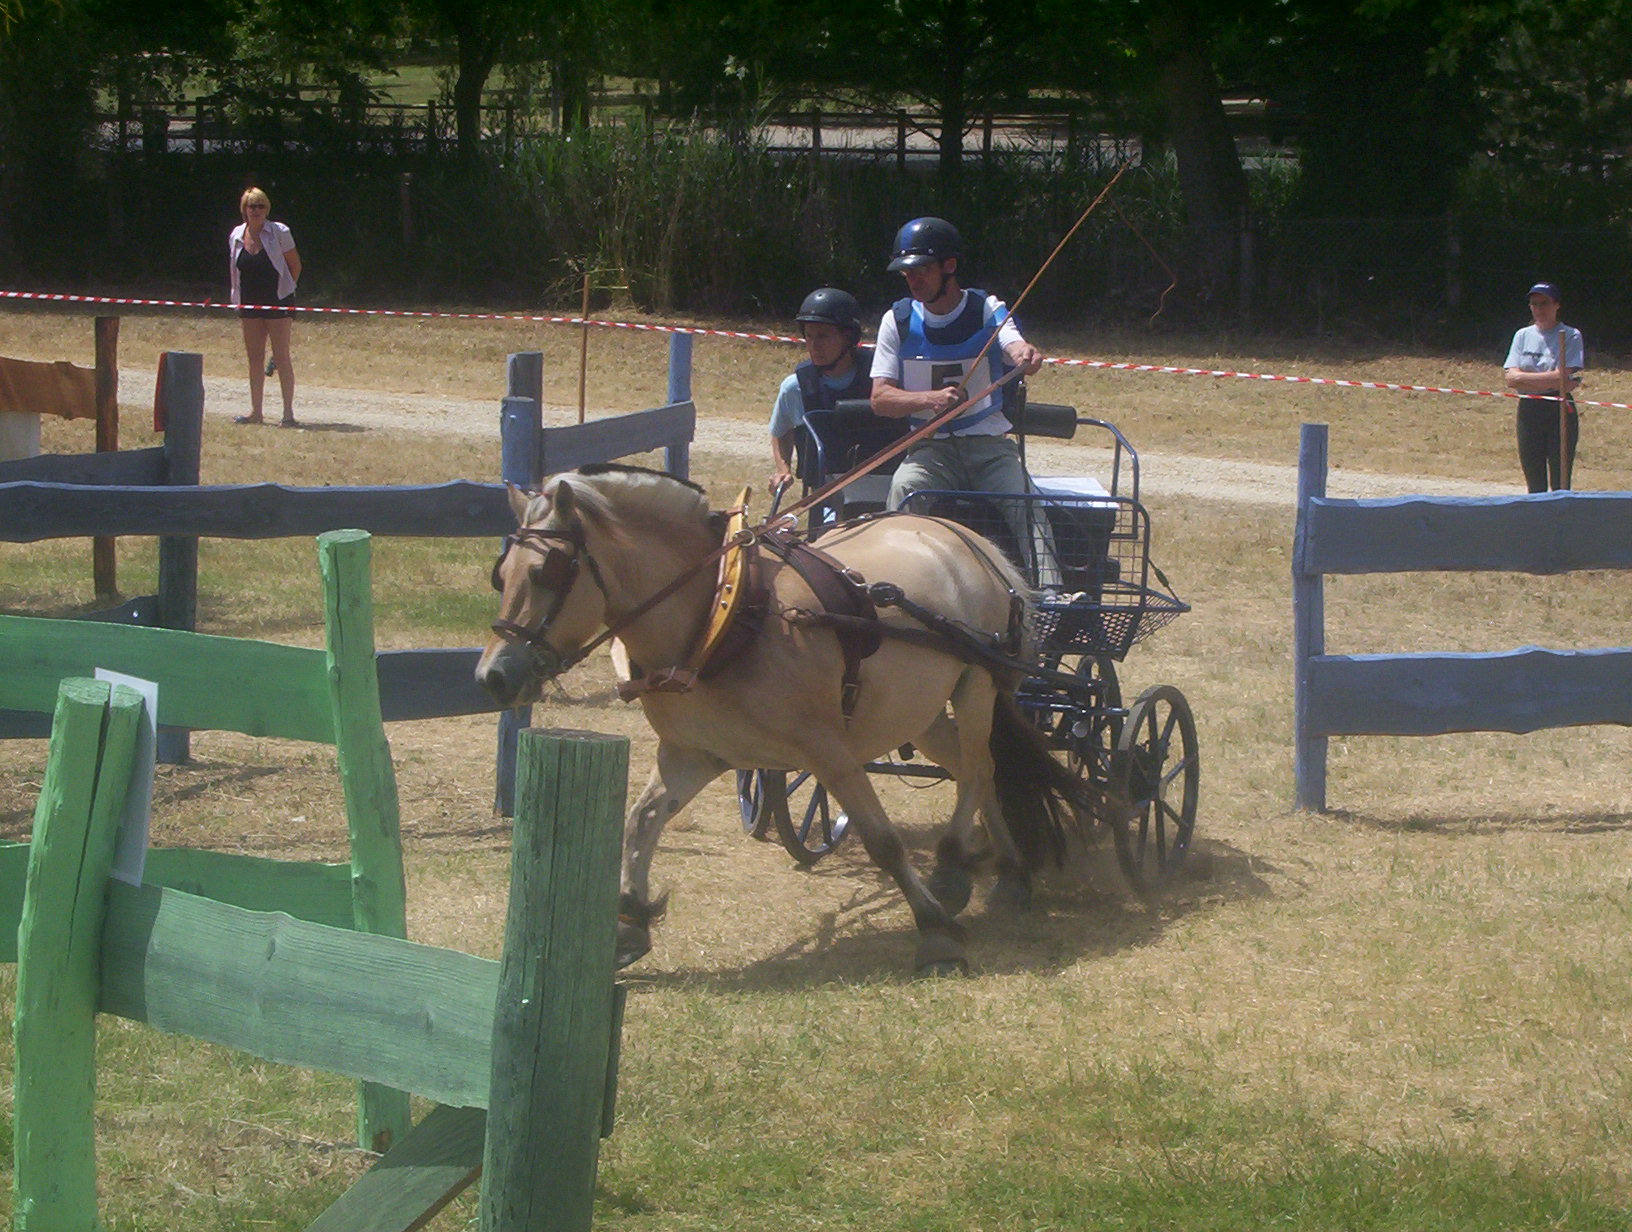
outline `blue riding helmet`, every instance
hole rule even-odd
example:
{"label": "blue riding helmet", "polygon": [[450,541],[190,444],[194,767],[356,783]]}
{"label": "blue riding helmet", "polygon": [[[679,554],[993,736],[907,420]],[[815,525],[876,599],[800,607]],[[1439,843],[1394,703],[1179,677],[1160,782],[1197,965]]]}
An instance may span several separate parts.
{"label": "blue riding helmet", "polygon": [[905,224],[897,233],[892,258],[887,268],[894,273],[909,267],[923,265],[962,255],[963,243],[957,228],[945,220],[935,217],[920,217]]}

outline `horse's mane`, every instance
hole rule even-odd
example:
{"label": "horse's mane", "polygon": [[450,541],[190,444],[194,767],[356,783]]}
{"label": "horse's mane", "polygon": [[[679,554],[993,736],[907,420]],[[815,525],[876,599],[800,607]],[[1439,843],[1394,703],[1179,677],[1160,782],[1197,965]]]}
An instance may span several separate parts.
{"label": "horse's mane", "polygon": [[590,514],[608,523],[634,518],[651,520],[670,525],[687,522],[706,523],[710,512],[706,492],[698,485],[668,473],[649,468],[612,463],[590,463],[556,478],[570,481],[575,496]]}

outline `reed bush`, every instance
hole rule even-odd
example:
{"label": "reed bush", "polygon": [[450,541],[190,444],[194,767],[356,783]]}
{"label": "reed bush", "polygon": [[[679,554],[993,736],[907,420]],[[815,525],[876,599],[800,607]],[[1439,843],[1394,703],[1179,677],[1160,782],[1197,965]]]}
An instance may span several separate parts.
{"label": "reed bush", "polygon": [[[302,291],[307,303],[394,304],[410,301],[552,311],[576,309],[586,270],[599,290],[594,307],[618,303],[669,316],[786,318],[810,288],[829,283],[851,289],[872,312],[901,295],[900,281],[883,268],[893,235],[903,221],[928,212],[954,219],[967,238],[966,281],[1013,299],[1114,171],[1115,152],[992,151],[951,178],[883,151],[820,158],[774,153],[756,125],[666,124],[635,117],[566,134],[533,132],[492,139],[472,164],[382,137],[343,159],[328,148],[244,148],[125,157],[88,153],[93,174],[46,242],[5,273],[12,284],[134,286],[146,293],[223,297],[225,241],[242,187],[256,182],[272,194],[275,215],[293,226],[310,275]],[[1510,328],[1512,296],[1543,273],[1571,289],[1570,319],[1601,345],[1631,306],[1632,243],[1624,230],[1564,212],[1542,225],[1500,207],[1522,187],[1518,179],[1468,175],[1469,204],[1455,217],[1313,219],[1298,215],[1296,164],[1264,159],[1249,167],[1251,244],[1243,245],[1235,220],[1211,234],[1188,226],[1173,158],[1149,149],[1063,253],[1025,308],[1029,321],[1096,328],[1144,324],[1408,340],[1414,345],[1466,345]]]}

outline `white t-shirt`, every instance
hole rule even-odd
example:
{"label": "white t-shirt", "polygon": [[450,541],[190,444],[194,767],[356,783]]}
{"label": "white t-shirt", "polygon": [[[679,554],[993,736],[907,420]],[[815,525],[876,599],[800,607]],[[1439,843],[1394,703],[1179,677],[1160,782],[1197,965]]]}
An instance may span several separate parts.
{"label": "white t-shirt", "polygon": [[[961,376],[969,393],[988,387],[993,381],[990,351],[977,368],[972,364],[979,347],[974,346],[956,373],[946,374],[947,361],[903,361],[900,355],[900,337],[893,307],[885,313],[879,327],[871,370],[872,377],[896,381],[905,391],[922,392],[949,384]],[[992,295],[988,295],[983,308],[987,325],[1004,313],[993,348],[1002,348],[1024,339],[1002,301]],[[1013,425],[1001,412],[996,412],[965,429],[952,428],[960,435],[1000,435],[1009,431]],[[956,319],[963,307],[962,300],[950,314],[936,314],[921,306],[924,322],[930,328],[946,326]],[[978,414],[1001,399],[1000,390],[971,406],[958,419]],[[927,414],[912,417],[918,422],[927,422]],[[935,375],[941,376],[938,387],[935,381]]]}

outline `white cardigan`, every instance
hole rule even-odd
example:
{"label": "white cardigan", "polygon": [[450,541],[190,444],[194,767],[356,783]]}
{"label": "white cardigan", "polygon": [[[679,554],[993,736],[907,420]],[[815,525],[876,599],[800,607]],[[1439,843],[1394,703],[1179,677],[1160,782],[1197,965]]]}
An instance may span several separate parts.
{"label": "white cardigan", "polygon": [[[277,294],[280,301],[295,293],[296,284],[283,254],[296,248],[291,231],[285,224],[268,219],[261,230],[261,241],[278,274]],[[237,258],[243,247],[247,224],[241,224],[232,231],[229,239],[230,303],[236,305],[240,304],[240,283]]]}

